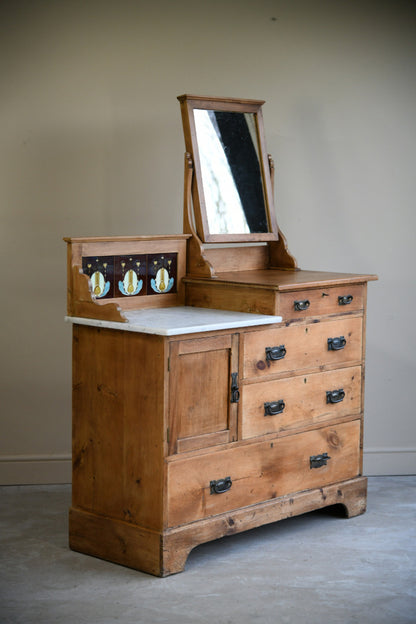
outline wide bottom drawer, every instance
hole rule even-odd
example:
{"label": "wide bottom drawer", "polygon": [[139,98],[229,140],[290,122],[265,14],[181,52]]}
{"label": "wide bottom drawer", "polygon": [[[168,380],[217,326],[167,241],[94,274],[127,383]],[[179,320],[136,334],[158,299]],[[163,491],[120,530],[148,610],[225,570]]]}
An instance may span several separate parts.
{"label": "wide bottom drawer", "polygon": [[360,456],[360,420],[355,420],[332,427],[327,427],[282,438],[272,441],[266,441],[234,447],[227,450],[175,460],[168,463],[168,473],[167,486],[168,492],[167,527],[176,526],[292,493],[326,485],[354,477],[359,474]]}

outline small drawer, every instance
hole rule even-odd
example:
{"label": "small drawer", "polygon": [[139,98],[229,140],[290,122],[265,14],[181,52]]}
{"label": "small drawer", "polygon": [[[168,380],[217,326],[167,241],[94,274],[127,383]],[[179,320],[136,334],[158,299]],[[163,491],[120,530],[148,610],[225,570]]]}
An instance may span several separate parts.
{"label": "small drawer", "polygon": [[318,369],[328,366],[362,362],[362,317],[347,318],[302,325],[295,325],[244,333],[243,338],[243,378],[263,377],[301,370]]}
{"label": "small drawer", "polygon": [[296,291],[284,293],[280,293],[278,314],[282,316],[284,320],[300,318],[343,313],[363,310],[364,304],[364,287],[361,285],[347,285],[328,288],[312,289],[301,291]]}
{"label": "small drawer", "polygon": [[355,366],[338,370],[248,384],[241,388],[241,428],[240,437],[249,438],[319,424],[337,417],[361,413],[361,366]]}
{"label": "small drawer", "polygon": [[360,452],[360,420],[355,420],[333,427],[327,427],[277,439],[273,441],[248,444],[213,453],[187,458],[181,458],[168,462],[168,479],[167,484],[168,498],[167,521],[170,528],[299,491],[320,487],[355,477],[359,474]]}

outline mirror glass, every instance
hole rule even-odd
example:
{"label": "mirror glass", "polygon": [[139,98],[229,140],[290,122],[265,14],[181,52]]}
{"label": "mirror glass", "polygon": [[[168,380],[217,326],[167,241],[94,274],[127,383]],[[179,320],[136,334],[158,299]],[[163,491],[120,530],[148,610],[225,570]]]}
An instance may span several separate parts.
{"label": "mirror glass", "polygon": [[195,126],[209,235],[265,233],[269,232],[260,156],[258,133],[255,113],[244,113],[229,111],[194,109]]}

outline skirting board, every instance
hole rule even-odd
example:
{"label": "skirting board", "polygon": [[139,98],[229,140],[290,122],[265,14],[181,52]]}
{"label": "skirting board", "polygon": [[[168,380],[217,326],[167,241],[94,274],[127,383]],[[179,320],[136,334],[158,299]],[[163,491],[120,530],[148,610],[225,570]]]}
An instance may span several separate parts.
{"label": "skirting board", "polygon": [[393,448],[370,448],[364,449],[363,460],[363,474],[367,476],[381,476],[404,475],[412,475],[416,474],[416,449],[391,447]]}
{"label": "skirting board", "polygon": [[[0,485],[62,484],[71,482],[71,455],[66,453],[61,455],[16,455],[0,456]],[[416,449],[406,448],[369,448],[364,451],[364,466],[363,475],[370,476],[405,475],[416,474]]]}
{"label": "skirting board", "polygon": [[71,482],[71,474],[72,470],[70,454],[63,454],[59,455],[16,455],[0,456],[0,485],[11,485],[62,484]]}

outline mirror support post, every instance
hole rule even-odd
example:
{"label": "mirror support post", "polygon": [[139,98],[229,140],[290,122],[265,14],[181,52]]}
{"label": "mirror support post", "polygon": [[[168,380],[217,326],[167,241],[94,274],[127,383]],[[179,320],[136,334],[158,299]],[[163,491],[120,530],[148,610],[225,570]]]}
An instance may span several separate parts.
{"label": "mirror support post", "polygon": [[192,275],[204,277],[214,277],[214,270],[204,253],[204,249],[202,243],[197,234],[193,224],[192,201],[192,185],[194,178],[194,168],[191,154],[186,151],[184,161],[184,199],[183,222],[183,233],[193,235],[187,242],[187,275]]}
{"label": "mirror support post", "polygon": [[[278,228],[278,241],[268,241],[269,259],[269,268],[284,269],[298,269],[297,261],[289,252],[286,239],[279,227]],[[272,193],[274,197],[275,185],[275,171],[274,162],[272,156],[268,153],[268,159],[270,175]]]}

